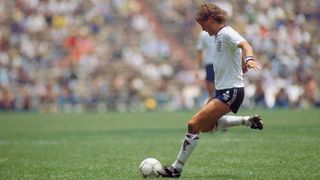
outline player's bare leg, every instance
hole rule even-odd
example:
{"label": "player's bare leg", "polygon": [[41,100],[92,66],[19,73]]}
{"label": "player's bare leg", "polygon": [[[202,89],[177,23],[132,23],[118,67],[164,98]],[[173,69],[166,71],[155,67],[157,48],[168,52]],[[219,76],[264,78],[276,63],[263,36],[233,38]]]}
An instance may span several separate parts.
{"label": "player's bare leg", "polygon": [[217,122],[218,119],[229,112],[231,111],[228,105],[216,99],[212,99],[214,100],[210,101],[195,115],[192,118],[188,123],[188,132],[185,137],[182,144],[176,161],[170,166],[165,168],[159,172],[160,176],[164,177],[175,178],[180,178],[182,169],[185,163],[192,152],[197,145],[199,140],[199,132],[208,132],[212,130]]}
{"label": "player's bare leg", "polygon": [[[214,98],[215,94],[215,86],[214,81],[206,81],[206,85],[209,96],[209,98],[206,104],[212,100]],[[227,128],[221,128],[221,131],[226,132],[227,130]]]}

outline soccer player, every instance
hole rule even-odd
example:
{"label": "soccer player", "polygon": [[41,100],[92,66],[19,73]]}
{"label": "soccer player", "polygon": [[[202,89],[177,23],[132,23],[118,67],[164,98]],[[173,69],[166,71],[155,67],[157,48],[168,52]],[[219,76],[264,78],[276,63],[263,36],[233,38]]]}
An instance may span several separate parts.
{"label": "soccer player", "polygon": [[[203,63],[205,66],[206,77],[205,78],[206,83],[206,87],[209,97],[212,97],[214,93],[215,89],[214,81],[214,77],[213,58],[214,58],[213,51],[215,43],[214,42],[214,37],[210,36],[206,31],[202,31],[199,36],[198,42],[197,45],[197,60],[196,71],[200,70],[197,68],[202,67]],[[196,77],[199,78],[198,72],[196,72]]]}
{"label": "soccer player", "polygon": [[[182,145],[177,158],[170,167],[168,166],[159,171],[160,176],[171,178],[179,178],[181,174],[184,165],[192,152],[199,142],[199,133],[201,132],[205,133],[213,130],[217,130],[234,126],[241,126],[239,125],[249,126],[253,129],[263,130],[263,122],[260,116],[256,115],[252,116],[227,116],[226,114],[231,111],[236,114],[244,98],[244,90],[243,73],[248,69],[259,70],[254,58],[253,50],[250,44],[232,28],[225,24],[228,17],[228,13],[217,6],[217,5],[209,3],[205,3],[199,6],[196,17],[196,21],[201,25],[202,29],[215,38],[214,60],[213,64],[215,68],[215,81],[216,91],[215,98],[213,98],[188,121],[188,131],[184,138]],[[245,60],[242,60],[241,51],[245,57]],[[245,62],[244,66],[241,65]]]}

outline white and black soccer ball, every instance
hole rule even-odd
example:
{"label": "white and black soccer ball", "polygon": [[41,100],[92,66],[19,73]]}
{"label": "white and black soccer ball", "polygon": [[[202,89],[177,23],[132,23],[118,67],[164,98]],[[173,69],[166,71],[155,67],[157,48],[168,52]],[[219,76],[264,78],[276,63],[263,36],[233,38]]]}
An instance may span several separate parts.
{"label": "white and black soccer ball", "polygon": [[141,174],[144,178],[153,177],[157,177],[159,176],[158,171],[160,171],[162,168],[162,164],[157,159],[153,158],[147,158],[143,160],[140,165],[139,168]]}

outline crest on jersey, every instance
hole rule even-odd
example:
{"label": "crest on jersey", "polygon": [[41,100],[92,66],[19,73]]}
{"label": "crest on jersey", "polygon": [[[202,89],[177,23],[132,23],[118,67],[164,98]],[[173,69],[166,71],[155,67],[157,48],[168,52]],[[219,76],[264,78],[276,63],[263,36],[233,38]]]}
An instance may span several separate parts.
{"label": "crest on jersey", "polygon": [[218,40],[216,45],[217,51],[217,52],[221,52],[222,50],[222,41],[220,40]]}

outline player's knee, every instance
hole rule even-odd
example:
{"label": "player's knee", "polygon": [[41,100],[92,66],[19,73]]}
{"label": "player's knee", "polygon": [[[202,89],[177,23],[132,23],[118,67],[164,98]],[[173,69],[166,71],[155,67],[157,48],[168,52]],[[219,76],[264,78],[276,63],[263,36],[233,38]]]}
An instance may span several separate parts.
{"label": "player's knee", "polygon": [[188,131],[189,133],[193,133],[194,134],[199,132],[199,130],[198,126],[196,122],[192,120],[191,119],[188,123]]}

